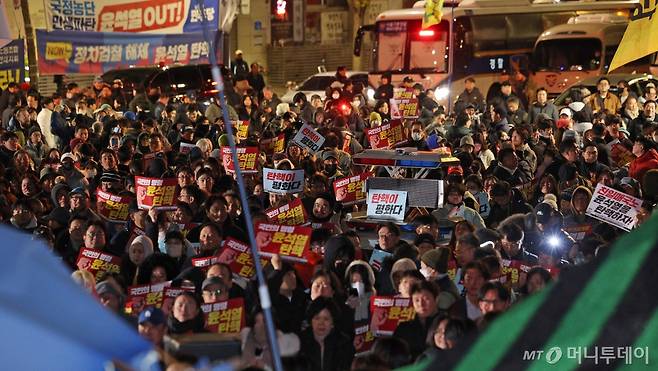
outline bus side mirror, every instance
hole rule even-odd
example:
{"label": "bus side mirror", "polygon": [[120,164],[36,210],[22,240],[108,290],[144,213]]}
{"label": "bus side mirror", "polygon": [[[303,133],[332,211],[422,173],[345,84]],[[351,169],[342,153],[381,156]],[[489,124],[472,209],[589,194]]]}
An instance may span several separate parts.
{"label": "bus side mirror", "polygon": [[375,30],[375,25],[366,25],[359,27],[359,28],[355,37],[353,54],[356,56],[360,56],[361,55],[361,51],[363,39],[364,34],[367,32],[371,32]]}

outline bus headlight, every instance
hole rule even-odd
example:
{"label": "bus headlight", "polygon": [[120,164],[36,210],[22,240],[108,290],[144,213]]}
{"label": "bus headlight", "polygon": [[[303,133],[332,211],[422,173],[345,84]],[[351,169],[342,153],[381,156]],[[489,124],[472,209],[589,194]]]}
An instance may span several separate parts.
{"label": "bus headlight", "polygon": [[451,90],[447,87],[437,87],[434,91],[434,98],[437,100],[442,100],[448,98],[450,91]]}
{"label": "bus headlight", "polygon": [[373,100],[375,95],[375,90],[371,88],[368,88],[366,92],[367,98],[369,100]]}

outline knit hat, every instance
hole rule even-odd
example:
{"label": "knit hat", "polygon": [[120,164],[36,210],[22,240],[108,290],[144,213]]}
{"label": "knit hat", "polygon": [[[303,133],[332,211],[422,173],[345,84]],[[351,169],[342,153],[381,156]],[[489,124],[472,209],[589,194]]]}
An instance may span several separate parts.
{"label": "knit hat", "polygon": [[443,247],[428,251],[422,255],[421,260],[424,263],[429,267],[435,270],[441,274],[443,274],[447,272],[449,256],[450,256],[450,249]]}
{"label": "knit hat", "polygon": [[465,136],[463,136],[460,141],[460,147],[462,147],[466,145],[474,146],[474,141],[472,137],[473,136],[467,135]]}

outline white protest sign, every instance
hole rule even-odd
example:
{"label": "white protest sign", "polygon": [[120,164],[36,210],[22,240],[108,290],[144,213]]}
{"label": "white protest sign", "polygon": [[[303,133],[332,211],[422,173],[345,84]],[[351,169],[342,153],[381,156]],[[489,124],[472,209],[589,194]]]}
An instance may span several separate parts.
{"label": "white protest sign", "polygon": [[312,128],[313,127],[305,123],[299,130],[293,139],[293,141],[301,146],[309,149],[310,152],[313,153],[317,152],[321,147],[325,140],[325,138]]}
{"label": "white protest sign", "polygon": [[636,216],[641,206],[642,200],[598,183],[587,209],[586,214],[601,221],[628,231],[634,227],[637,221]]}
{"label": "white protest sign", "polygon": [[304,170],[279,170],[268,168],[263,168],[263,187],[266,192],[285,194],[286,193],[299,193],[303,191],[304,185]]}
{"label": "white protest sign", "polygon": [[404,221],[406,201],[407,199],[407,191],[380,190],[374,189],[368,190],[367,203],[367,217],[375,219],[384,219],[398,221]]}

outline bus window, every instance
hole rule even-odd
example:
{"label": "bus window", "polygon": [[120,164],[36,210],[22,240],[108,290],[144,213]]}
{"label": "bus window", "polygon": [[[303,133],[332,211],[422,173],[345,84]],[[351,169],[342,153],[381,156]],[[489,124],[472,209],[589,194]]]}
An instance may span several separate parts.
{"label": "bus window", "polygon": [[535,50],[534,57],[534,66],[537,71],[594,71],[600,68],[602,49],[601,41],[593,38],[576,38],[574,39],[560,39],[543,41],[538,44]]}
{"label": "bus window", "polygon": [[380,71],[399,70],[404,68],[404,60],[406,41],[407,21],[393,21],[391,22],[383,22],[379,23],[376,62],[376,69]]}
{"label": "bus window", "polygon": [[443,22],[442,27],[433,27],[426,29],[420,29],[414,32],[410,33],[410,69],[431,69],[438,72],[447,72],[447,46],[448,34],[446,31],[448,26],[447,22]]}

